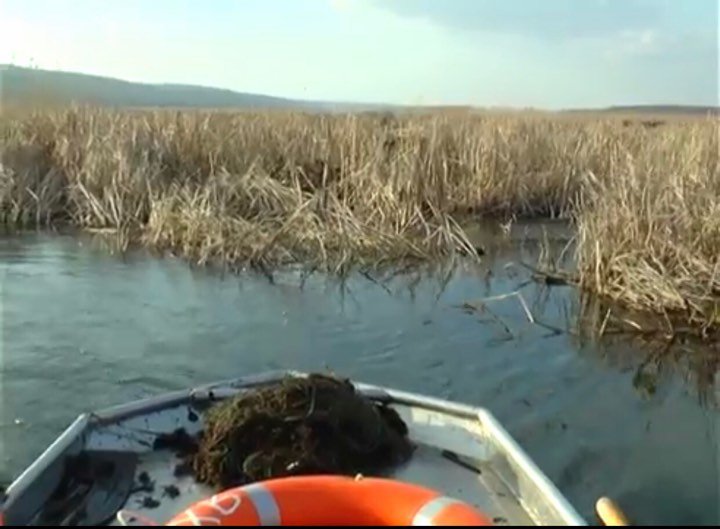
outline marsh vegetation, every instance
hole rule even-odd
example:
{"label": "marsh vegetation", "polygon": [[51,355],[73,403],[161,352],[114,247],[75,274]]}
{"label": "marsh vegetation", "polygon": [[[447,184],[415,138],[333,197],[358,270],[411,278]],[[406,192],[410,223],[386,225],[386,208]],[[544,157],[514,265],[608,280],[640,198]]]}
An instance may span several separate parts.
{"label": "marsh vegetation", "polygon": [[629,124],[619,116],[489,115],[468,112],[396,115],[320,115],[280,112],[259,113],[110,111],[77,108],[22,115],[6,114],[0,121],[0,214],[6,227],[69,227],[111,233],[122,247],[142,245],[204,263],[269,270],[293,263],[336,272],[458,257],[480,260],[483,246],[469,241],[464,228],[481,218],[507,225],[520,218],[568,218],[575,227],[575,270],[565,271],[580,287],[624,309],[651,316],[649,326],[639,318],[614,316],[609,308],[602,322],[621,321],[641,332],[654,331],[670,336],[687,332],[707,337],[720,326],[720,174],[717,118],[674,118],[653,127]]}

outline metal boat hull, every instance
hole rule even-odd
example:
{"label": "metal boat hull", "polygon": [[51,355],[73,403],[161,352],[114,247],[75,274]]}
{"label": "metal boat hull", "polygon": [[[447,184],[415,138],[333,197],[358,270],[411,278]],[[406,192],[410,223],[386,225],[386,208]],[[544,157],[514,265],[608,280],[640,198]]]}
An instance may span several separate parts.
{"label": "metal boat hull", "polygon": [[[7,499],[3,508],[7,525],[35,525],[63,480],[67,461],[78,454],[123,455],[134,458],[134,481],[152,485],[129,490],[118,500],[120,481],[116,480],[104,485],[100,483],[85,499],[87,519],[64,517],[70,526],[98,523],[91,517],[114,515],[114,504],[163,524],[192,504],[216,492],[198,483],[190,475],[175,475],[179,459],[171,450],[153,448],[159,434],[167,434],[181,429],[194,436],[202,430],[202,415],[196,411],[250,388],[275,382],[286,376],[306,376],[295,372],[274,372],[199,387],[80,416],[7,490]],[[410,461],[390,474],[393,478],[429,487],[478,507],[499,525],[587,525],[582,518],[497,421],[487,410],[400,391],[355,383],[357,389],[372,399],[386,403],[396,410],[407,424],[410,438],[418,447]]]}

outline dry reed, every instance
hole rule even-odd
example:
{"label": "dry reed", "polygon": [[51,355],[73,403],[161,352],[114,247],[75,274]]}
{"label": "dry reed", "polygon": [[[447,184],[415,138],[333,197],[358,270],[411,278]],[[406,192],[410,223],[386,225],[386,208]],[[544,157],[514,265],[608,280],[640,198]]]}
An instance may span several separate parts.
{"label": "dry reed", "polygon": [[269,267],[298,262],[343,272],[354,265],[437,259],[457,252],[477,256],[460,225],[475,217],[568,217],[576,221],[579,282],[582,287],[633,308],[648,310],[669,322],[681,315],[701,332],[720,325],[720,180],[717,121],[712,119],[672,120],[653,127],[629,126],[619,118],[555,118],[547,114],[499,116],[468,113],[434,113],[402,116],[364,115],[312,115],[287,113],[127,112],[74,109],[0,119],[0,213],[6,226],[42,226],[66,224],[86,229],[113,229],[124,244],[138,243],[175,252],[196,261]]}

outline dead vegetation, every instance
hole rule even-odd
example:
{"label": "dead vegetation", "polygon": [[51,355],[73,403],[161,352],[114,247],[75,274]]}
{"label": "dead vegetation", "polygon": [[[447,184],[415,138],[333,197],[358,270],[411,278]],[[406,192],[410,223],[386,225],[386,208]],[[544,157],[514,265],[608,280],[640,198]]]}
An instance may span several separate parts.
{"label": "dead vegetation", "polygon": [[656,138],[652,149],[645,148],[635,152],[623,149],[610,179],[590,174],[577,213],[577,248],[582,287],[631,309],[641,309],[659,316],[655,319],[671,330],[678,320],[703,334],[720,325],[720,178],[718,130],[716,121],[705,127],[697,124],[667,129]]}
{"label": "dead vegetation", "polygon": [[358,393],[350,382],[329,375],[313,374],[306,378],[287,378],[278,384],[251,390],[212,408],[208,413],[197,451],[191,457],[194,474],[198,480],[223,490],[257,481],[295,475],[319,474],[370,475],[385,472],[407,461],[414,450],[408,438],[408,428],[395,410],[375,403]]}
{"label": "dead vegetation", "polygon": [[436,260],[458,254],[479,256],[460,226],[473,218],[569,217],[577,224],[576,269],[572,275],[545,279],[571,282],[629,308],[646,310],[672,323],[680,320],[701,332],[720,325],[720,186],[717,119],[669,120],[657,126],[623,126],[622,118],[557,118],[544,114],[491,115],[431,113],[402,116],[342,115],[327,116],[284,113],[126,112],[74,109],[0,118],[0,216],[7,227],[69,226],[115,234],[122,247],[139,244],[180,255],[199,263],[214,262],[267,269],[295,262],[339,272],[355,267]]}

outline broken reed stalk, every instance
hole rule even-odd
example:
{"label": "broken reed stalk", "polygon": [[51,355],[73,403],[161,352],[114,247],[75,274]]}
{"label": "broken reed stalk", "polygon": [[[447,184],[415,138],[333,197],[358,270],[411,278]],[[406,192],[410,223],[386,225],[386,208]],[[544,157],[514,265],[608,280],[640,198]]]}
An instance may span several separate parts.
{"label": "broken reed stalk", "polygon": [[135,243],[171,252],[199,263],[219,262],[235,267],[254,266],[264,271],[293,262],[341,273],[357,266],[430,261],[456,254],[478,256],[459,224],[468,218],[571,218],[577,226],[576,256],[578,286],[627,307],[669,317],[703,333],[720,326],[720,180],[717,119],[670,120],[657,127],[625,126],[619,118],[591,116],[567,117],[539,113],[508,116],[474,113],[436,113],[389,116],[365,115],[308,115],[300,113],[236,113],[139,111],[121,112],[79,108],[0,117],[0,221],[7,226],[36,227],[65,225],[94,230],[112,230],[123,248]]}

